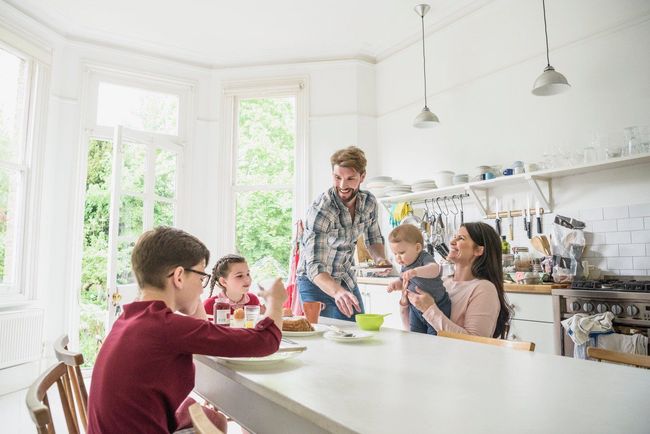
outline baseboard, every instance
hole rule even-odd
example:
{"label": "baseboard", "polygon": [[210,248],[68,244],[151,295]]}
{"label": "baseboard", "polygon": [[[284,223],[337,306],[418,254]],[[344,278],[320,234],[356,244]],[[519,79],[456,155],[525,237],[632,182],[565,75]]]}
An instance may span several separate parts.
{"label": "baseboard", "polygon": [[11,367],[0,370],[0,396],[28,388],[36,379],[40,373],[40,361],[35,361]]}

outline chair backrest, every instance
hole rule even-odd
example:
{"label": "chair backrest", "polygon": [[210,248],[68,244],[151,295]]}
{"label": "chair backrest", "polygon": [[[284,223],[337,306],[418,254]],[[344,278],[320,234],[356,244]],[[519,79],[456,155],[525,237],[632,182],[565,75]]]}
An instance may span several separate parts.
{"label": "chair backrest", "polygon": [[[87,391],[81,370],[81,366],[85,362],[82,354],[69,351],[67,347],[69,340],[67,335],[63,335],[54,342],[54,349],[57,359],[65,364],[67,369],[68,373],[64,380],[65,390],[70,406],[70,410],[78,427],[80,421],[84,431],[87,431],[87,416],[88,396]],[[78,411],[75,410],[75,403]]]}
{"label": "chair backrest", "polygon": [[519,350],[526,351],[534,351],[536,345],[532,342],[515,341],[471,335],[444,331],[439,331],[438,336],[451,338],[487,344]]}
{"label": "chair backrest", "polygon": [[78,427],[70,410],[72,404],[68,399],[65,389],[64,383],[68,373],[66,366],[63,362],[59,362],[48,369],[32,384],[28,390],[26,397],[26,403],[31,417],[35,424],[39,434],[55,434],[55,429],[53,423],[52,415],[47,393],[55,383],[57,386],[67,426],[67,432],[71,434],[79,434]]}
{"label": "chair backrest", "polygon": [[225,434],[215,426],[206,415],[203,410],[200,404],[194,402],[189,408],[190,417],[195,431],[199,434]]}
{"label": "chair backrest", "polygon": [[620,352],[593,347],[587,347],[587,357],[601,361],[605,361],[628,365],[650,369],[650,356],[636,354],[632,354]]}

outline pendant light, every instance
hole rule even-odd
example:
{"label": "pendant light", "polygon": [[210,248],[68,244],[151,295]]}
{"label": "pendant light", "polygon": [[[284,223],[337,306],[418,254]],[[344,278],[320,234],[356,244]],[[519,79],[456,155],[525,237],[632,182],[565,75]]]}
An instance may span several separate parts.
{"label": "pendant light", "polygon": [[544,26],[546,42],[546,49],[547,65],[543,72],[535,81],[532,93],[537,96],[548,96],[558,94],[568,90],[570,86],[565,76],[558,72],[550,65],[549,54],[548,38],[546,17],[545,4],[545,0],[542,0],[544,20]]}
{"label": "pendant light", "polygon": [[424,95],[425,105],[421,112],[415,119],[413,125],[418,128],[430,128],[436,126],[439,122],[438,117],[430,111],[427,105],[426,67],[426,64],[424,32],[424,17],[430,9],[429,4],[420,4],[415,6],[415,12],[421,17],[422,39],[422,47],[424,79]]}

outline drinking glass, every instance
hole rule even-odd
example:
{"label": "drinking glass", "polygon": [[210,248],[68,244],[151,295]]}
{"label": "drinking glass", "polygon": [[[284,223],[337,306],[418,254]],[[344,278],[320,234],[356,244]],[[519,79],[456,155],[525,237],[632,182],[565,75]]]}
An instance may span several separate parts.
{"label": "drinking glass", "polygon": [[260,312],[260,305],[250,305],[248,306],[244,306],[245,322],[245,328],[254,328],[259,320]]}

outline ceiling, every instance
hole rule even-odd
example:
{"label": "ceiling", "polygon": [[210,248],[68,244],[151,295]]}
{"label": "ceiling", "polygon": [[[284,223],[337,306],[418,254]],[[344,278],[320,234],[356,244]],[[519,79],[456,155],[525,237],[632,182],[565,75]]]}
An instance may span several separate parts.
{"label": "ceiling", "polygon": [[[224,0],[4,0],[23,13],[70,39],[123,48],[214,68],[339,59],[360,59],[376,62],[420,39],[420,19],[413,9],[418,0],[250,0],[246,1]],[[432,9],[425,18],[426,33],[431,33],[457,20],[490,2],[492,0],[429,0]]]}

